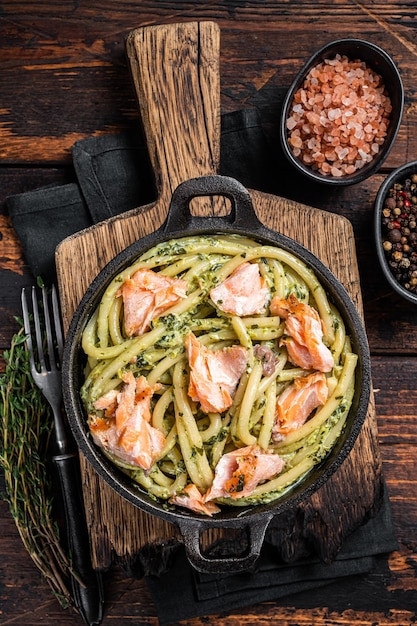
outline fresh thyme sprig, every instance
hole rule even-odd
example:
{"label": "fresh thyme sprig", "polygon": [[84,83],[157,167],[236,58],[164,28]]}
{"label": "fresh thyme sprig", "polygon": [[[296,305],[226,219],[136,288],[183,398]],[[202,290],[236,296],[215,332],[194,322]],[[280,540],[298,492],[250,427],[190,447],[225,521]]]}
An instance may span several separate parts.
{"label": "fresh thyme sprig", "polygon": [[71,571],[70,563],[60,544],[58,527],[52,516],[52,504],[51,485],[46,468],[48,443],[53,423],[49,406],[34,383],[29,368],[29,360],[22,321],[17,319],[21,329],[13,336],[9,351],[4,351],[3,356],[6,366],[5,373],[0,375],[0,436],[0,467],[4,470],[5,480],[5,490],[4,499],[8,502],[10,511],[24,545],[33,561],[47,581],[61,604],[65,608],[72,604],[71,594],[66,581]]}

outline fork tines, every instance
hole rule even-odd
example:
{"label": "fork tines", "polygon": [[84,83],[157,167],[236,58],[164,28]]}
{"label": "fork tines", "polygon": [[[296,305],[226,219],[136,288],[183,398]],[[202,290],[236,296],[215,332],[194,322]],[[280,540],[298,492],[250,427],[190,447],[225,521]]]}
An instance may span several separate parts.
{"label": "fork tines", "polygon": [[[54,370],[59,368],[63,350],[63,336],[61,326],[58,298],[55,285],[49,292],[45,286],[41,286],[41,299],[39,295],[39,291],[34,285],[31,290],[31,298],[27,297],[26,289],[22,289],[22,308],[26,341],[30,357],[30,364],[32,369],[43,371]],[[34,334],[35,343],[32,338]]]}

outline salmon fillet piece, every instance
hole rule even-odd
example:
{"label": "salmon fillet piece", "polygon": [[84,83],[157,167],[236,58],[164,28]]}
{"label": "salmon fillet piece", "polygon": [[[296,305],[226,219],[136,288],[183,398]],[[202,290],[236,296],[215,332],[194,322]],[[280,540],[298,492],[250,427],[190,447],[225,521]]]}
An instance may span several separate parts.
{"label": "salmon fillet piece", "polygon": [[149,330],[151,321],[156,319],[172,306],[186,296],[187,288],[187,281],[167,276],[142,267],[123,283],[118,293],[123,299],[125,332],[129,336],[140,335]]}
{"label": "salmon fillet piece", "polygon": [[129,372],[123,376],[124,385],[121,391],[112,391],[98,399],[93,406],[98,410],[104,410],[104,417],[92,416],[90,423],[90,430],[94,440],[97,445],[104,448],[125,462],[140,467],[146,472],[150,469],[161,452],[165,444],[165,435],[150,424],[151,414],[151,399],[156,387],[151,387],[147,382],[145,377],[141,376],[135,379],[133,373]]}
{"label": "salmon fillet piece", "polygon": [[245,370],[248,358],[248,352],[246,348],[237,345],[217,350],[210,350],[198,341],[195,335],[191,332],[185,339],[185,346],[190,368],[190,375],[188,393],[192,400],[200,403],[202,411],[206,413],[214,412],[221,413],[228,409],[232,404],[233,396],[240,378]]}
{"label": "salmon fillet piece", "polygon": [[278,399],[276,407],[276,419],[272,433],[272,439],[276,442],[282,440],[289,433],[301,427],[306,421],[314,409],[325,404],[328,398],[328,388],[325,375],[321,372],[317,372],[304,377],[296,378],[293,384],[285,389]]}
{"label": "salmon fillet piece", "polygon": [[223,455],[220,459],[215,469],[215,475],[212,485],[205,495],[204,500],[206,502],[219,498],[230,497],[235,499],[251,495],[257,485],[261,482],[272,478],[281,472],[285,465],[285,461],[280,456],[276,454],[264,452],[261,447],[257,445],[253,445],[238,449]]}
{"label": "salmon fillet piece", "polygon": [[325,372],[330,372],[335,364],[330,350],[323,342],[323,331],[320,317],[315,308],[299,301],[293,294],[287,299],[282,299],[275,295],[270,304],[270,310],[273,315],[278,315],[286,320],[284,335],[279,345],[286,345],[289,358],[292,363],[305,369],[313,369]]}
{"label": "salmon fillet piece", "polygon": [[210,297],[217,307],[224,312],[240,316],[246,316],[264,312],[269,291],[266,285],[265,279],[261,276],[258,264],[254,263],[244,262],[234,270],[230,276],[210,291]]}
{"label": "salmon fillet piece", "polygon": [[205,503],[203,496],[195,485],[192,483],[188,485],[179,493],[170,498],[169,502],[176,505],[187,508],[197,513],[202,513],[211,516],[216,513],[220,512],[220,508],[212,502]]}

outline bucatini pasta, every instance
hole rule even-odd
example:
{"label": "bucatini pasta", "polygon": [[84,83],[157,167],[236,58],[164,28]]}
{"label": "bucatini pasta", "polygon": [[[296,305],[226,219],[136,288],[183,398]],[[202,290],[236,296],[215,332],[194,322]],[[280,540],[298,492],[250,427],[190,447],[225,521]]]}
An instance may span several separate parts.
{"label": "bucatini pasta", "polygon": [[239,235],[181,237],[152,247],[112,280],[83,332],[82,347],[88,359],[81,394],[87,413],[91,436],[112,462],[152,496],[206,515],[214,515],[224,505],[252,505],[271,502],[287,491],[327,455],[344,428],[353,397],[357,355],[353,352],[341,315],[330,302],[314,271],[296,256],[278,246],[264,245]]}

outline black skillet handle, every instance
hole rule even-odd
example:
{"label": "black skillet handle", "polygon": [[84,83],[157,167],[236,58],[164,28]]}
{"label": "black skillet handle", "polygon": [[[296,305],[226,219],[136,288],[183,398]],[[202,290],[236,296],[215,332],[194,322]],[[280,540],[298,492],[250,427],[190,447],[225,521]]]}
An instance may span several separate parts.
{"label": "black skillet handle", "polygon": [[[240,182],[233,178],[219,175],[208,175],[186,180],[175,189],[172,196],[167,219],[163,227],[166,232],[192,232],[193,228],[197,230],[229,227],[238,228],[253,232],[260,228],[261,224],[256,215],[249,192]],[[229,199],[231,203],[231,210],[229,214],[223,217],[203,217],[193,216],[190,211],[190,203],[193,198],[203,196],[223,196]]]}
{"label": "black skillet handle", "polygon": [[[248,541],[249,545],[247,553],[241,556],[234,555],[217,558],[211,558],[202,554],[200,543],[200,537],[203,531],[207,529],[204,520],[199,520],[190,518],[178,523],[179,525],[183,539],[187,557],[192,566],[199,572],[215,574],[234,573],[246,571],[250,570],[255,564],[259,557],[267,528],[273,516],[274,515],[265,514],[253,520],[248,520],[246,526],[248,533]],[[243,529],[246,525],[242,520],[238,527]],[[219,519],[218,527],[222,527],[222,523]],[[210,527],[214,526],[210,523]]]}

